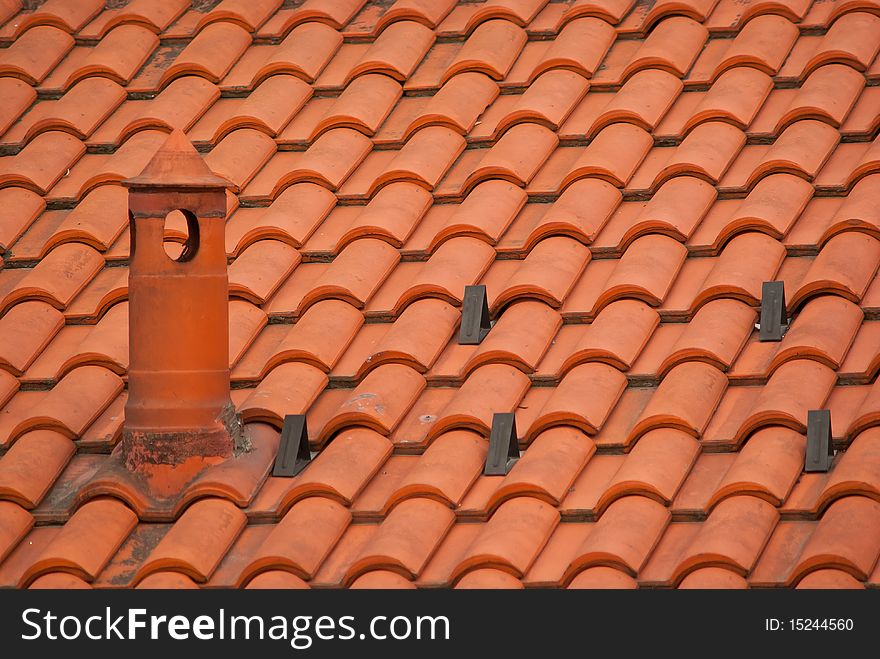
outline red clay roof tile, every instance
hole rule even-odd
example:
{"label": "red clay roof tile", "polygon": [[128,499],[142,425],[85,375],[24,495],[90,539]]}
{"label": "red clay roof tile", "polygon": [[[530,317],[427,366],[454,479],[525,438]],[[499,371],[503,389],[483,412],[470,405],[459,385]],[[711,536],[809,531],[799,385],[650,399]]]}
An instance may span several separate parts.
{"label": "red clay roof tile", "polygon": [[573,481],[595,450],[594,444],[577,429],[568,427],[557,427],[543,431],[532,441],[522,458],[518,460],[509,473],[500,483],[486,506],[492,511],[508,499],[525,496],[538,498],[557,506],[567,493]]}
{"label": "red clay roof tile", "polygon": [[281,0],[223,0],[220,4],[207,12],[199,22],[196,28],[198,30],[211,23],[219,21],[226,21],[238,24],[250,32],[254,31],[282,5]]}
{"label": "red clay roof tile", "polygon": [[9,46],[0,56],[0,75],[8,75],[19,78],[34,86],[42,82],[74,46],[74,39],[66,32],[56,27],[46,25],[31,28]]}
{"label": "red clay roof tile", "polygon": [[0,497],[18,504],[27,509],[33,509],[38,505],[62,471],[76,450],[74,443],[60,433],[49,430],[36,430],[22,436],[0,460]]}
{"label": "red clay roof tile", "polygon": [[222,21],[207,26],[183,49],[171,65],[163,72],[160,82],[161,89],[175,79],[187,75],[197,75],[217,84],[220,81],[249,46],[252,38],[242,26]]}
{"label": "red clay roof tile", "polygon": [[5,99],[4,106],[0,110],[0,135],[6,131],[29,109],[36,98],[37,91],[24,81],[10,77],[1,77],[0,82],[0,91]]}
{"label": "red clay roof tile", "polygon": [[586,568],[601,565],[619,568],[631,576],[637,575],[669,522],[670,514],[661,504],[642,496],[627,496],[616,501],[604,512],[568,567],[566,572],[569,578]]}
{"label": "red clay roof tile", "polygon": [[346,573],[346,581],[350,581],[366,571],[377,569],[388,569],[408,578],[415,578],[422,570],[453,523],[455,514],[445,505],[429,499],[412,498],[399,503],[387,516],[377,531],[362,548],[359,554]]}
{"label": "red clay roof tile", "polygon": [[613,24],[617,24],[635,4],[634,0],[575,0],[566,10],[563,16],[563,21],[573,20],[574,18],[584,16],[595,16],[603,19]]}
{"label": "red clay roof tile", "polygon": [[58,245],[70,242],[83,243],[105,253],[128,226],[127,205],[127,192],[119,185],[107,185],[92,189],[74,209],[69,213],[44,244],[42,251],[44,255]]}
{"label": "red clay roof tile", "polygon": [[241,575],[241,582],[253,584],[253,577],[266,573],[267,568],[285,570],[303,579],[309,579],[313,577],[318,567],[341,536],[348,525],[351,516],[348,510],[338,503],[323,497],[313,497],[303,500],[291,507],[278,524],[274,526],[251,559]]}
{"label": "red clay roof tile", "polygon": [[34,26],[45,25],[53,26],[70,33],[75,33],[91,19],[101,12],[103,6],[100,0],[85,0],[75,3],[68,3],[61,0],[48,0],[35,11],[24,15],[15,23],[13,36],[17,37]]}
{"label": "red clay roof tile", "polygon": [[679,78],[686,74],[708,37],[708,31],[699,23],[683,16],[674,16],[658,23],[642,43],[623,73],[623,77],[627,78],[637,71],[649,68],[668,71]]}
{"label": "red clay roof tile", "polygon": [[483,73],[496,80],[501,80],[506,76],[527,40],[526,32],[511,22],[502,20],[490,20],[478,26],[448,65],[442,78],[444,83],[454,76],[467,71],[471,71]]}
{"label": "red clay roof tile", "polygon": [[638,127],[628,123],[615,123],[604,128],[596,135],[574,164],[572,169],[562,182],[563,186],[584,177],[596,177],[607,181],[619,188],[626,187],[633,175],[648,153],[653,143],[650,134]]}
{"label": "red clay roof tile", "polygon": [[296,26],[278,46],[269,50],[266,58],[252,77],[250,83],[253,87],[269,76],[279,73],[289,73],[302,78],[307,82],[315,81],[342,44],[343,38],[336,30],[319,22],[308,22]]}
{"label": "red clay roof tile", "polygon": [[872,428],[859,432],[855,437],[836,465],[822,491],[820,505],[824,507],[839,498],[853,494],[859,494],[875,498],[878,489],[876,476],[880,463],[878,459],[877,443],[878,429]]}
{"label": "red clay roof tile", "polygon": [[473,570],[464,575],[456,584],[455,589],[523,589],[524,587],[521,581],[512,575],[499,569],[490,568]]}
{"label": "red clay roof tile", "polygon": [[567,587],[569,589],[634,589],[638,587],[636,581],[631,577],[620,570],[613,567],[599,566],[594,567],[590,567],[580,572],[575,576]]}
{"label": "red clay roof tile", "polygon": [[678,589],[744,589],[748,588],[748,583],[745,579],[729,569],[721,567],[703,567],[690,572],[677,586]]}
{"label": "red clay roof tile", "polygon": [[247,589],[307,589],[310,587],[301,578],[291,573],[280,570],[270,570],[261,573],[252,579],[245,587]]}
{"label": "red clay roof tile", "polygon": [[21,577],[20,587],[26,586],[37,577],[48,572],[58,571],[67,572],[91,583],[137,524],[137,515],[120,502],[112,499],[101,499],[87,503],[80,508],[42,551],[36,555]]}
{"label": "red clay roof tile", "polygon": [[806,65],[803,76],[828,63],[843,63],[860,71],[864,71],[874,59],[880,47],[880,38],[877,33],[880,26],[880,17],[867,12],[852,12],[842,16],[833,23]]}
{"label": "red clay roof tile", "polygon": [[49,131],[37,136],[18,154],[5,160],[0,167],[0,188],[15,185],[31,189],[40,194],[44,194],[68,172],[85,151],[84,145],[72,135],[56,131]]}
{"label": "red clay roof tile", "polygon": [[719,484],[710,501],[712,507],[727,497],[747,494],[765,499],[775,506],[780,506],[787,497],[802,471],[805,451],[805,441],[802,435],[788,428],[770,426],[754,433],[743,447],[734,462]]}
{"label": "red clay roof tile", "polygon": [[501,314],[489,334],[483,341],[465,365],[465,374],[469,374],[484,365],[492,363],[503,363],[515,366],[526,372],[533,372],[562,323],[562,318],[557,312],[542,302],[531,300],[525,300],[510,305]]}
{"label": "red clay roof tile", "polygon": [[353,590],[360,589],[416,589],[415,585],[401,574],[387,570],[372,570],[355,579],[348,587]]}
{"label": "red clay roof tile", "polygon": [[705,20],[717,4],[718,0],[657,0],[650,9],[644,20],[643,29],[647,29],[657,21],[671,15],[680,14],[701,21]]}
{"label": "red clay roof tile", "polygon": [[715,78],[724,71],[733,67],[745,65],[754,67],[770,75],[776,75],[797,39],[799,29],[789,20],[779,15],[765,14],[754,18],[745,23],[715,69]]}
{"label": "red clay roof tile", "polygon": [[494,412],[512,412],[529,387],[529,379],[521,370],[506,364],[488,364],[473,371],[437,417],[429,432],[431,438],[436,437],[444,432],[457,428],[473,430],[488,437]]}
{"label": "red clay roof tile", "polygon": [[738,300],[728,299],[719,299],[709,302],[699,308],[675,343],[660,367],[660,373],[664,374],[678,364],[689,361],[703,361],[723,371],[729,369],[751,334],[758,316],[752,309]]}
{"label": "red clay roof tile", "polygon": [[28,590],[43,589],[50,589],[54,590],[63,589],[90,589],[93,587],[80,578],[76,576],[59,572],[53,572],[39,577],[28,586]]}
{"label": "red clay roof tile", "polygon": [[[804,546],[789,577],[789,582],[796,582],[812,571],[823,568],[838,568],[850,574],[859,580],[866,580],[880,552],[880,503],[866,497],[850,496],[836,501],[827,509],[807,542]],[[855,534],[848,532],[848,528],[857,528],[861,531]]]}
{"label": "red clay roof tile", "polygon": [[[683,553],[675,570],[677,580],[696,568],[707,566],[725,566],[744,577],[754,566],[778,519],[778,512],[767,502],[751,496],[736,496],[724,500],[717,506]],[[749,533],[741,532],[748,527]]]}
{"label": "red clay roof tile", "polygon": [[835,569],[827,569],[812,572],[799,581],[795,589],[865,589],[864,585],[858,581],[851,575],[841,570]]}
{"label": "red clay roof tile", "polygon": [[466,492],[482,471],[487,448],[485,440],[475,433],[462,430],[456,430],[441,435],[432,442],[415,464],[404,476],[388,500],[388,507],[394,506],[397,502],[414,497],[433,498],[451,505],[458,505]]}
{"label": "red clay roof tile", "polygon": [[31,364],[64,325],[63,315],[56,309],[42,301],[25,301],[17,304],[8,310],[0,319],[0,345],[4,346],[0,352],[0,365],[16,376],[23,374]]}
{"label": "red clay roof tile", "polygon": [[669,427],[679,429],[699,438],[706,427],[727,386],[727,378],[716,367],[700,362],[685,362],[674,367],[666,375],[630,432],[629,441],[633,441],[648,430],[659,427]]}
{"label": "red clay roof tile", "polygon": [[376,24],[375,31],[381,31],[391,23],[403,20],[413,20],[434,29],[453,8],[457,3],[453,0],[396,0],[385,12]]}
{"label": "red clay roof tile", "polygon": [[178,572],[198,582],[205,582],[216,568],[226,551],[247,523],[245,516],[233,503],[215,498],[206,498],[191,505],[151,552],[135,576],[136,583],[150,575],[163,571]]}
{"label": "red clay roof tile", "polygon": [[87,25],[79,31],[79,36],[86,38],[99,38],[118,25],[134,23],[142,25],[157,34],[164,30],[190,6],[186,0],[134,0],[123,7],[106,9]]}
{"label": "red clay roof tile", "polygon": [[789,303],[793,307],[797,307],[810,297],[822,293],[835,293],[857,303],[864,294],[880,262],[880,241],[870,236],[856,232],[848,232],[832,237],[823,247],[811,265]]}
{"label": "red clay roof tile", "polygon": [[530,497],[519,497],[502,504],[495,512],[489,521],[464,552],[453,571],[451,580],[456,581],[466,573],[474,569],[493,567],[520,577],[526,572],[547,541],[559,520],[559,513],[547,504]]}
{"label": "red clay roof tile", "polygon": [[351,425],[361,425],[387,436],[401,420],[425,386],[424,377],[408,366],[393,363],[382,365],[370,372],[364,379],[350,394],[320,431],[320,440],[327,440],[334,432]]}
{"label": "red clay roof tile", "polygon": [[703,283],[695,303],[701,304],[717,298],[727,297],[740,300],[751,305],[757,304],[761,298],[761,287],[763,282],[773,280],[785,257],[785,248],[777,241],[764,234],[755,232],[746,232],[735,237],[727,244]]}
{"label": "red clay roof tile", "polygon": [[[89,76],[104,76],[120,84],[128,84],[159,44],[159,39],[153,32],[141,26],[129,24],[117,27],[108,32],[95,47],[83,57],[77,57],[78,50],[74,50],[69,58],[44,82],[44,86],[69,88],[80,80]],[[59,76],[67,74],[63,80]]]}
{"label": "red clay roof tile", "polygon": [[419,23],[412,21],[400,21],[390,25],[382,32],[346,76],[346,82],[364,73],[381,73],[400,81],[407,80],[431,46],[435,37],[430,29]]}
{"label": "red clay roof tile", "polygon": [[287,362],[273,368],[238,409],[245,421],[263,421],[281,427],[285,415],[303,413],[308,409],[328,381],[327,375],[311,364],[296,362]]}
{"label": "red clay roof tile", "polygon": [[363,315],[347,302],[330,299],[313,304],[288,331],[275,349],[273,357],[266,364],[267,369],[288,361],[301,361],[328,372],[333,368],[363,323]]}

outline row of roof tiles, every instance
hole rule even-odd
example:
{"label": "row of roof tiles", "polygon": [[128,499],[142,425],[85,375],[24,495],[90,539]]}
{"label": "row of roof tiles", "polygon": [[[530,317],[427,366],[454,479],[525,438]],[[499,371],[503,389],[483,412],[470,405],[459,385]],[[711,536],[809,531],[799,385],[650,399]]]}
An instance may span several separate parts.
{"label": "row of roof tiles", "polygon": [[[560,523],[560,512],[543,500],[523,495],[500,504],[485,525],[459,521],[447,506],[433,498],[414,495],[399,502],[380,523],[350,524],[352,512],[337,502],[318,495],[291,504],[278,525],[246,525],[246,515],[229,501],[209,498],[192,504],[174,524],[140,524],[131,510],[117,500],[97,499],[82,506],[64,527],[35,527],[30,514],[10,502],[1,505],[13,541],[26,535],[28,551],[14,550],[0,568],[0,583],[7,586],[56,587],[60,584],[145,587],[184,583],[220,587],[267,584],[290,588],[290,582],[313,586],[434,587],[451,585],[487,587],[557,586],[582,587],[688,586],[729,587],[796,585],[810,575],[819,584],[841,582],[852,588],[875,583],[880,505],[873,498],[852,494],[831,502],[819,521],[780,520],[779,511],[764,499],[750,493],[732,494],[715,505],[703,523],[675,521],[667,508],[650,496],[631,493],[613,500],[595,522]],[[853,527],[865,530],[856,541],[842,545],[839,533]],[[92,538],[87,553],[78,539],[84,534]],[[746,525],[750,534],[738,533]]]}
{"label": "row of roof tiles", "polygon": [[[456,144],[493,144],[519,124],[533,123],[555,130],[561,142],[612,139],[605,131],[631,125],[640,129],[624,137],[638,164],[655,141],[683,141],[706,124],[721,121],[739,128],[752,141],[784,135],[787,128],[804,119],[818,120],[838,129],[849,139],[868,135],[877,127],[875,87],[864,88],[864,76],[846,65],[832,64],[815,70],[800,89],[773,89],[770,77],[750,67],[737,67],[722,75],[708,92],[681,93],[681,82],[657,68],[637,74],[618,92],[587,93],[588,81],[575,72],[558,69],[542,74],[524,93],[499,95],[496,85],[482,73],[456,74],[434,97],[401,97],[400,85],[386,76],[373,73],[356,79],[337,98],[317,97],[307,102],[312,93],[308,85],[292,75],[278,74],[265,79],[247,98],[219,98],[216,87],[195,76],[181,77],[153,100],[125,101],[125,91],[114,82],[102,77],[86,78],[58,100],[38,103],[5,133],[0,143],[17,151],[56,131],[55,142],[70,141],[67,132],[94,149],[133,149],[127,143],[132,136],[143,138],[158,128],[189,127],[191,140],[210,149],[236,131],[248,129],[274,139],[279,147],[304,149],[339,129],[352,129],[371,137],[374,146],[404,147],[421,135],[449,133]],[[13,78],[0,78],[0,82],[19,103],[9,105],[8,126],[32,103],[33,89]],[[69,158],[80,158],[81,152],[69,151]],[[271,142],[255,135],[250,139]]]}
{"label": "row of roof tiles", "polygon": [[[418,131],[400,150],[373,150],[369,138],[349,128],[334,128],[323,134],[306,151],[277,151],[274,141],[254,129],[237,129],[225,137],[207,156],[208,163],[242,189],[240,200],[267,206],[295,183],[312,182],[336,192],[339,200],[366,203],[386,187],[395,183],[412,183],[433,193],[434,199],[451,200],[474,196],[464,204],[474,204],[490,190],[504,194],[499,182],[481,188],[487,192],[472,195],[481,183],[495,179],[506,180],[526,191],[510,191],[507,195],[555,197],[581,179],[604,179],[630,196],[658,194],[661,188],[676,177],[693,177],[692,186],[703,185],[709,194],[749,195],[764,178],[783,172],[812,181],[821,192],[845,192],[880,167],[880,141],[838,144],[841,136],[833,127],[813,119],[803,119],[788,126],[772,145],[746,144],[745,133],[727,123],[716,120],[698,125],[678,146],[653,146],[645,130],[624,122],[607,125],[587,147],[560,146],[557,135],[545,127],[531,122],[514,125],[490,149],[465,149],[464,139],[449,128],[434,125]],[[136,134],[112,155],[86,154],[82,142],[66,133],[51,130],[38,136],[18,154],[0,159],[0,189],[21,188],[45,195],[44,202],[69,205],[102,185],[120,182],[145,163],[165,137],[163,132],[151,130]],[[24,216],[38,201],[34,200],[21,211]],[[416,192],[428,203],[432,195]]]}
{"label": "row of roof tiles", "polygon": [[[731,379],[748,380],[765,377],[792,357],[806,354],[847,374],[872,373],[870,353],[875,332],[875,306],[864,323],[864,310],[847,298],[846,290],[832,290],[828,278],[815,277],[800,287],[811,296],[798,308],[790,332],[781,343],[760,343],[753,331],[762,277],[750,273],[747,287],[722,279],[719,272],[709,274],[690,318],[663,317],[650,303],[651,283],[621,281],[607,288],[588,325],[575,309],[553,309],[552,289],[541,289],[537,283],[518,283],[516,272],[502,299],[496,299],[495,330],[478,349],[449,342],[459,321],[460,291],[447,294],[439,283],[415,283],[405,292],[395,318],[384,317],[366,325],[351,292],[331,284],[299,313],[295,326],[283,323],[267,326],[267,313],[245,299],[230,302],[230,358],[234,380],[256,380],[269,368],[295,355],[342,379],[359,378],[380,363],[403,360],[435,380],[459,379],[487,361],[505,355],[526,372],[537,373],[540,379],[558,377],[583,358],[598,358],[643,377],[661,375],[681,361],[698,357],[730,370]],[[65,324],[65,316],[35,292],[36,286],[23,286],[0,320],[0,335],[4,342],[0,365],[27,382],[52,381],[84,361],[95,360],[123,373],[127,362],[127,302],[113,304],[95,323]],[[563,249],[571,260],[584,248],[569,238],[550,239],[542,266]],[[857,249],[874,239],[851,233],[842,235],[840,258],[865,255]],[[759,234],[746,234],[731,244],[731,256],[773,242]],[[582,257],[569,266],[575,279],[583,268]],[[264,259],[275,258],[283,266],[282,258],[261,251]],[[326,335],[334,338],[332,347],[323,342]],[[233,291],[244,286],[233,279]],[[258,334],[261,341],[247,351]],[[880,256],[873,259],[873,273]],[[629,326],[624,335],[618,327]],[[623,259],[616,268],[628,265]],[[548,278],[557,273],[540,273]]]}
{"label": "row of roof tiles", "polygon": [[[877,499],[876,402],[878,389],[873,390],[875,423],[855,436],[829,473],[802,474],[806,441],[801,432],[779,418],[757,428],[737,452],[707,453],[688,429],[666,425],[647,430],[628,449],[628,453],[610,453],[602,435],[570,424],[544,427],[526,444],[521,458],[506,477],[480,476],[486,453],[485,432],[472,425],[456,426],[439,433],[421,454],[408,454],[376,430],[360,426],[345,430],[323,448],[302,474],[293,479],[267,477],[278,441],[278,432],[256,421],[247,425],[256,449],[234,470],[222,470],[188,484],[172,520],[195,501],[206,496],[223,497],[241,508],[254,523],[278,520],[296,501],[315,496],[327,496],[347,506],[360,521],[383,519],[399,502],[417,496],[439,499],[461,520],[486,520],[506,501],[523,496],[535,496],[558,508],[564,518],[570,521],[598,519],[618,498],[643,493],[667,506],[676,519],[701,520],[727,497],[750,494],[768,501],[788,519],[821,517],[832,502],[857,493]],[[77,452],[73,442],[61,430],[49,428],[26,431],[0,461],[0,496],[28,510],[42,523],[62,523],[87,501],[110,494],[126,502],[146,521],[155,515],[136,488],[105,477],[101,469],[106,459],[98,454]]]}
{"label": "row of roof tiles", "polygon": [[[749,66],[782,80],[806,78],[823,65],[843,62],[873,77],[870,67],[878,48],[877,25],[880,18],[864,11],[843,15],[823,37],[799,36],[797,27],[786,19],[771,15],[755,18],[734,38],[710,39],[704,26],[682,16],[663,20],[645,41],[615,40],[615,32],[606,22],[588,17],[570,22],[553,41],[529,41],[525,31],[505,19],[485,22],[464,43],[442,42],[433,47],[434,36],[430,29],[411,20],[394,24],[372,43],[345,43],[337,30],[319,23],[306,23],[296,28],[278,45],[252,45],[248,31],[229,22],[214,23],[184,47],[164,52],[157,37],[147,29],[132,24],[116,28],[94,46],[75,46],[74,39],[55,27],[35,27],[16,40],[0,57],[0,74],[21,79],[47,93],[60,94],[88,76],[101,76],[127,86],[130,92],[161,91],[180,76],[198,76],[232,92],[250,89],[271,75],[287,73],[314,84],[316,89],[341,89],[361,75],[385,74],[413,91],[440,87],[452,77],[463,72],[481,72],[506,87],[526,86],[547,71],[564,68],[588,77],[598,87],[620,86],[641,70],[664,70],[692,85],[707,85],[732,67]],[[42,46],[40,53],[33,53],[35,43]]]}
{"label": "row of roof tiles", "polygon": [[[754,430],[776,423],[804,431],[808,410],[826,407],[832,410],[832,435],[842,441],[877,423],[877,386],[870,384],[877,371],[875,322],[859,335],[849,363],[862,359],[862,384],[838,384],[838,373],[824,361],[827,356],[811,344],[786,350],[788,357],[766,377],[755,374],[744,382],[722,372],[714,354],[700,346],[679,348],[677,361],[667,360],[657,388],[647,386],[650,376],[643,375],[628,387],[627,377],[614,367],[615,354],[602,355],[600,346],[575,353],[560,377],[533,383],[525,371],[528,356],[510,352],[518,345],[473,354],[465,374],[436,375],[431,387],[415,358],[405,350],[376,353],[377,365],[345,387],[328,387],[328,374],[304,351],[287,351],[265,367],[258,385],[232,391],[244,421],[263,421],[280,428],[286,414],[307,414],[312,442],[320,447],[341,431],[354,426],[369,427],[389,437],[402,449],[418,450],[449,429],[470,428],[488,436],[495,412],[516,412],[521,439],[527,443],[548,426],[573,425],[597,437],[600,446],[628,449],[646,432],[659,427],[679,428],[719,449],[738,447]],[[4,451],[29,431],[52,427],[73,440],[98,435],[104,449],[113,447],[122,428],[123,381],[117,373],[124,368],[108,359],[106,344],[93,352],[74,356],[52,389],[18,389],[18,380],[7,371],[1,371],[3,409],[0,415]],[[539,352],[545,345],[537,340],[523,349]],[[459,350],[451,347],[440,360],[447,361]],[[837,337],[822,337],[817,343],[832,344]],[[417,346],[417,356],[433,346]],[[361,368],[371,366],[369,357]]]}
{"label": "row of roof tiles", "polygon": [[[230,215],[226,229],[226,249],[229,256],[241,258],[252,249],[254,256],[274,243],[257,244],[275,240],[298,249],[311,260],[344,254],[363,238],[380,239],[409,259],[446,262],[444,244],[455,239],[457,245],[473,244],[468,258],[458,258],[462,267],[470,260],[474,271],[469,280],[479,279],[493,259],[488,246],[510,258],[524,259],[544,240],[554,236],[568,236],[590,247],[583,258],[621,256],[650,234],[662,234],[682,243],[692,255],[723,255],[738,235],[755,230],[775,239],[793,255],[821,251],[842,233],[856,231],[877,237],[878,223],[874,209],[879,176],[871,173],[859,179],[846,197],[814,195],[813,188],[801,178],[787,173],[770,173],[742,199],[717,199],[717,192],[706,181],[685,174],[665,181],[649,201],[622,201],[621,193],[605,180],[591,176],[571,182],[554,202],[528,202],[528,193],[510,182],[489,179],[477,185],[462,204],[432,204],[431,195],[415,183],[396,182],[382,188],[366,206],[337,205],[333,193],[311,182],[290,184],[267,208],[238,208],[237,199],[230,195]],[[63,309],[100,269],[102,262],[117,263],[128,258],[128,235],[125,190],[119,185],[101,185],[88,192],[74,210],[45,210],[45,201],[31,191],[16,186],[0,190],[4,207],[0,217],[0,246],[8,263],[27,263],[47,256],[67,245],[49,261],[73,259],[91,264],[80,277],[73,277],[69,295],[48,295]],[[166,242],[182,241],[186,234],[182,217],[171,216],[166,224]],[[19,269],[1,289],[7,294],[26,271]],[[429,280],[432,266],[409,263],[404,268],[413,272],[427,267]],[[248,270],[246,257],[232,272]],[[496,264],[495,268],[511,270],[517,264]],[[549,295],[558,306],[565,294]],[[309,264],[316,274],[328,265]],[[264,294],[252,299],[264,302],[269,296]],[[707,272],[716,261],[705,261]],[[503,286],[503,275],[492,282]],[[293,251],[287,260],[299,261]]]}
{"label": "row of roof tiles", "polygon": [[[375,237],[359,237],[346,245],[331,262],[302,262],[300,254],[287,243],[269,238],[252,243],[230,266],[230,295],[263,307],[260,315],[278,320],[302,317],[312,306],[324,300],[341,299],[380,321],[399,316],[411,304],[427,296],[459,306],[465,285],[486,284],[493,315],[515,301],[532,300],[544,302],[570,322],[597,318],[610,304],[623,299],[642,300],[667,320],[691,319],[707,302],[728,297],[752,306],[759,304],[761,284],[774,278],[786,282],[788,308],[794,312],[818,294],[836,294],[868,310],[877,309],[877,285],[872,285],[880,260],[880,243],[872,232],[849,229],[831,236],[815,256],[786,256],[784,245],[766,234],[751,231],[734,236],[715,257],[687,257],[687,248],[674,238],[660,233],[662,227],[651,227],[628,245],[620,258],[592,258],[589,249],[575,238],[559,235],[541,239],[523,259],[496,259],[490,245],[462,229],[447,238],[426,261],[401,261],[399,250]],[[42,301],[61,311],[71,321],[96,323],[112,305],[127,298],[127,267],[107,267],[100,252],[79,242],[66,242],[50,249],[34,268],[6,268],[0,271],[0,305],[4,312],[23,302]],[[168,254],[180,253],[181,243],[171,241]]]}
{"label": "row of roof tiles", "polygon": [[413,21],[435,29],[443,37],[464,37],[488,20],[505,19],[538,34],[557,31],[569,21],[584,17],[597,17],[613,25],[622,33],[645,33],[667,16],[683,16],[704,23],[709,30],[722,31],[738,28],[753,18],[768,13],[779,15],[810,28],[825,26],[848,12],[876,9],[877,3],[871,0],[818,2],[799,0],[783,3],[772,0],[662,0],[648,4],[627,0],[569,0],[562,2],[543,0],[490,0],[486,2],[457,4],[454,0],[399,0],[387,3],[369,3],[365,0],[309,0],[287,8],[281,0],[229,0],[192,4],[186,0],[134,0],[122,7],[106,9],[101,0],[85,0],[72,6],[62,0],[50,0],[40,5],[38,9],[17,14],[21,8],[21,0],[4,0],[0,10],[0,22],[12,19],[0,31],[0,39],[13,39],[35,26],[52,26],[85,40],[96,40],[118,25],[137,24],[167,38],[191,37],[217,21],[233,23],[263,38],[277,38],[303,22],[317,22],[329,25],[351,38],[375,36],[398,21]]}

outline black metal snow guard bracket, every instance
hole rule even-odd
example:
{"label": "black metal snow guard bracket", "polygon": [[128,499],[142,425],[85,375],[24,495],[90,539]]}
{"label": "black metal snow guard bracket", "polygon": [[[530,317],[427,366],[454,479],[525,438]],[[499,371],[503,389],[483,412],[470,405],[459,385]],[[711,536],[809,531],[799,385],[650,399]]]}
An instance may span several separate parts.
{"label": "black metal snow guard bracket", "polygon": [[506,475],[520,457],[514,413],[494,413],[484,471],[484,475]]}
{"label": "black metal snow guard bracket", "polygon": [[785,301],[784,281],[769,281],[763,283],[762,288],[761,308],[759,324],[759,342],[778,342],[783,338],[788,328],[788,320]]}
{"label": "black metal snow guard bracket", "polygon": [[462,317],[458,343],[462,345],[479,345],[491,329],[487,299],[486,285],[471,285],[465,287],[462,309]]}
{"label": "black metal snow guard bracket", "polygon": [[303,414],[285,415],[282,431],[272,475],[278,477],[293,477],[300,473],[311,461],[311,453],[309,448],[306,418]]}
{"label": "black metal snow guard bracket", "polygon": [[828,472],[833,462],[834,452],[832,443],[831,422],[831,414],[829,409],[808,410],[807,433],[807,441],[804,472]]}

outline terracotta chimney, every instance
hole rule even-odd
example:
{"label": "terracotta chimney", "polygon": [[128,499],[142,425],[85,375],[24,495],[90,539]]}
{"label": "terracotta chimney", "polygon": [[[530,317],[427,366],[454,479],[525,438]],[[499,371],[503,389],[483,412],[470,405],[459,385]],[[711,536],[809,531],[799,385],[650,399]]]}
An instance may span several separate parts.
{"label": "terracotta chimney", "polygon": [[[131,237],[129,288],[129,396],[126,404],[122,451],[127,469],[138,470],[151,465],[178,465],[192,458],[224,458],[232,455],[243,443],[239,422],[230,399],[228,355],[228,282],[224,234],[227,188],[233,184],[213,174],[183,133],[175,129],[139,176],[122,182],[129,190]],[[181,254],[175,261],[164,249],[164,227],[167,214],[180,210],[187,220],[188,238]]]}

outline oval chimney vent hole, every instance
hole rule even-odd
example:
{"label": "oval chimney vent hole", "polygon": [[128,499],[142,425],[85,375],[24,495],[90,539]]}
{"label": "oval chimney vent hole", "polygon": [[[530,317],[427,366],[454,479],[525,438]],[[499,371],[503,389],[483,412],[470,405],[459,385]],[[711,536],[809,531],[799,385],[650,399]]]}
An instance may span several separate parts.
{"label": "oval chimney vent hole", "polygon": [[199,227],[198,220],[192,212],[184,209],[178,209],[166,214],[163,237],[163,242],[166,254],[171,259],[177,262],[185,262],[190,260],[196,255],[199,245]]}

